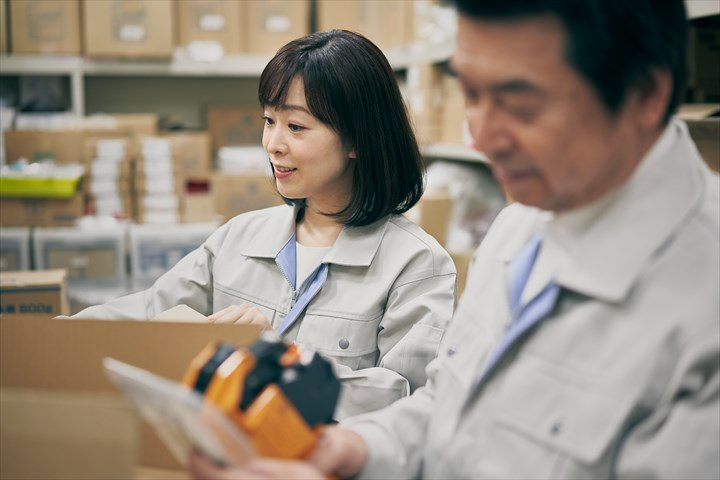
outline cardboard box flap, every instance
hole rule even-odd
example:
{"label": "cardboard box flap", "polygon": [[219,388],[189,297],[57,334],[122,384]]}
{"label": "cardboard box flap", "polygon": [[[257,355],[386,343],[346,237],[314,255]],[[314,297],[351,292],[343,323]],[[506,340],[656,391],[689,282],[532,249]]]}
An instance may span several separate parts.
{"label": "cardboard box flap", "polygon": [[678,112],[678,117],[684,120],[700,120],[720,116],[720,104],[706,103],[698,103],[694,104],[684,104],[679,107]]}
{"label": "cardboard box flap", "polygon": [[66,280],[67,272],[65,269],[50,269],[52,270],[32,271],[11,271],[3,272],[0,276],[0,289],[11,289],[41,287],[58,287]]}
{"label": "cardboard box flap", "polygon": [[139,421],[128,404],[118,397],[107,394],[72,394],[56,392],[49,394],[42,394],[32,390],[2,388],[0,392],[0,425],[0,450],[3,461],[0,465],[0,477],[16,479],[86,479],[90,480],[132,478],[137,460],[139,433]]}
{"label": "cardboard box flap", "polygon": [[[222,324],[157,322],[151,321],[50,319],[42,316],[26,316],[4,315],[0,317],[0,384],[1,388],[29,388],[43,390],[43,395],[53,395],[59,392],[71,392],[80,394],[109,392],[118,394],[103,372],[102,359],[108,356],[171,379],[180,380],[193,359],[208,343],[221,341],[239,345],[249,345],[258,337],[260,329],[254,326]],[[143,424],[141,432],[142,442],[139,464],[148,467],[170,469],[182,468],[149,426]]]}

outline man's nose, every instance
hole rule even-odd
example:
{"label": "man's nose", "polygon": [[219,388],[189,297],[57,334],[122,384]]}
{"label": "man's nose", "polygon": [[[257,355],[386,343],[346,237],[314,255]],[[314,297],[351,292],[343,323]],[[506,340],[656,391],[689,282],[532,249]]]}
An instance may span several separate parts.
{"label": "man's nose", "polygon": [[501,112],[489,102],[485,102],[480,105],[468,106],[467,113],[468,128],[474,143],[474,147],[491,159],[507,152],[511,148],[512,144],[507,126]]}

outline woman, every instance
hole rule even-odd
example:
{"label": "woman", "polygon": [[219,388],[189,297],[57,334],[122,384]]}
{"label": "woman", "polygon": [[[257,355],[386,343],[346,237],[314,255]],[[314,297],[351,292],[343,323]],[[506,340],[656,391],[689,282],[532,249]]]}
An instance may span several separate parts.
{"label": "woman", "polygon": [[268,154],[278,190],[288,205],[238,215],[214,232],[207,241],[154,283],[150,289],[81,312],[75,317],[148,319],[177,304],[185,304],[209,317],[210,321],[257,324],[272,329],[285,338],[317,350],[334,361],[343,386],[336,419],[377,409],[405,396],[426,382],[425,365],[434,357],[454,304],[455,268],[449,256],[435,240],[401,215],[417,202],[423,191],[423,164],[392,69],[379,49],[364,37],[344,30],[315,33],[287,44],[271,60],[260,77],[259,99],[264,111],[263,145]]}

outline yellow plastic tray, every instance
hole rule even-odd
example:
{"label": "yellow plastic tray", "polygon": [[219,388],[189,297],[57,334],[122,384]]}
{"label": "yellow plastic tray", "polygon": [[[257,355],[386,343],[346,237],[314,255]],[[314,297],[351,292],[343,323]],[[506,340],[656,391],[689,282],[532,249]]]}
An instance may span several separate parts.
{"label": "yellow plastic tray", "polygon": [[77,190],[77,186],[81,177],[75,178],[39,178],[17,177],[0,177],[0,197],[33,197],[56,198],[69,198],[73,197]]}

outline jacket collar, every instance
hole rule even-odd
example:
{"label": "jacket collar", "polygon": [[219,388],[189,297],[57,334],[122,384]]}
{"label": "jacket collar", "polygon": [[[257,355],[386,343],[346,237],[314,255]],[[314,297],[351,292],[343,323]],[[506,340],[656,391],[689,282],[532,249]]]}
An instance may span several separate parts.
{"label": "jacket collar", "polygon": [[[386,217],[370,225],[362,227],[344,227],[332,248],[325,258],[323,262],[349,266],[369,266],[378,251],[389,221],[391,217]],[[281,206],[276,208],[274,213],[267,218],[267,222],[258,230],[250,241],[241,249],[241,254],[251,257],[264,258],[275,258],[285,245],[295,233],[296,222],[298,207]]]}
{"label": "jacket collar", "polygon": [[[618,191],[610,193],[613,197],[578,240],[571,251],[566,251],[567,261],[557,273],[556,281],[562,286],[573,291],[611,302],[619,302],[625,299],[641,275],[644,268],[670,239],[672,235],[693,210],[703,195],[702,162],[689,136],[686,125],[682,121],[674,120],[646,156],[628,181]],[[537,211],[535,219],[521,238],[506,245],[497,255],[505,262],[509,262],[533,233],[542,227],[545,212]],[[546,227],[551,230],[555,227],[551,220]]]}

